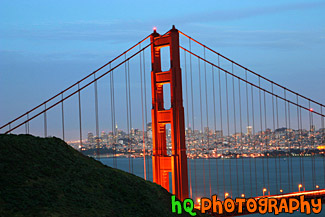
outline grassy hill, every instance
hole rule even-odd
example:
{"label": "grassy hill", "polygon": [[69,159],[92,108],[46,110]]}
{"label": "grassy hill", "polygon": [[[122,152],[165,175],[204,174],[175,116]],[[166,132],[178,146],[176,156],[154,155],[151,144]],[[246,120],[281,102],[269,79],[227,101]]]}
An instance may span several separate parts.
{"label": "grassy hill", "polygon": [[83,155],[69,146],[59,138],[41,138],[28,135],[0,135],[0,216],[94,216],[98,217],[105,216],[181,216],[171,213],[171,195],[160,186],[125,172],[106,166],[99,162]]}

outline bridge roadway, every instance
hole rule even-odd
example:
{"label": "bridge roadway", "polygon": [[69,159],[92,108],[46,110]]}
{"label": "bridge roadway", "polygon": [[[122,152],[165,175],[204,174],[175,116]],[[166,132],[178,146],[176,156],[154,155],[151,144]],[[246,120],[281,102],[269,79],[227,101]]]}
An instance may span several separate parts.
{"label": "bridge roadway", "polygon": [[[299,199],[300,196],[304,195],[305,197],[304,196],[305,201],[309,201],[312,199],[321,198],[322,200],[322,204],[325,204],[325,189],[320,189],[318,190],[304,191],[288,193],[287,194],[267,195],[265,196],[251,197],[256,200],[263,198],[274,198],[279,200],[284,198],[288,199],[291,198],[295,198]],[[207,211],[206,213],[212,216],[240,216],[245,215],[254,214],[258,213],[258,208],[256,212],[252,213],[248,212],[244,207],[247,205],[243,204],[243,212],[241,213],[237,213],[237,205],[239,204],[236,204],[236,208],[234,212],[230,213],[223,212],[225,213],[222,214],[214,213]],[[200,210],[200,206],[199,205],[195,205],[195,208],[199,210]]]}

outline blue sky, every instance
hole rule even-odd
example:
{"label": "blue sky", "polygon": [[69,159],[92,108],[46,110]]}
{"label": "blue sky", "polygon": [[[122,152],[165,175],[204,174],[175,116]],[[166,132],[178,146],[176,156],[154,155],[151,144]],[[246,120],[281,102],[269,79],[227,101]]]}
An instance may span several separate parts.
{"label": "blue sky", "polygon": [[289,88],[325,104],[325,1],[308,1],[286,0],[264,1],[259,0],[189,1],[65,1],[28,1],[2,0],[0,6],[0,125],[10,120],[43,101],[84,76],[141,39],[149,34],[155,25],[160,32],[165,32],[174,24],[177,28],[201,41],[208,46],[271,79]]}

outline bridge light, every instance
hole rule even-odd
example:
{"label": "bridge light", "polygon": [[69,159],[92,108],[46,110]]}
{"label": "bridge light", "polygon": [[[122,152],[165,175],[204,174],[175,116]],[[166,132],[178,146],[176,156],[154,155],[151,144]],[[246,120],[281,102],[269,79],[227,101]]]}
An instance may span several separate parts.
{"label": "bridge light", "polygon": [[313,108],[310,108],[309,111],[312,112],[314,111]]}
{"label": "bridge light", "polygon": [[225,198],[227,198],[229,195],[230,194],[226,192],[225,194]]}
{"label": "bridge light", "polygon": [[316,185],[316,189],[320,188],[319,187],[319,185]]}
{"label": "bridge light", "polygon": [[156,32],[157,28],[158,27],[153,27],[153,31]]}
{"label": "bridge light", "polygon": [[298,185],[299,191],[300,193],[300,189],[302,186],[302,184],[300,184]]}
{"label": "bridge light", "polygon": [[242,196],[244,199],[245,195],[246,194],[241,194],[241,198]]}
{"label": "bridge light", "polygon": [[201,201],[199,197],[197,200],[197,202],[200,204]]}
{"label": "bridge light", "polygon": [[268,190],[265,188],[263,188],[263,196],[265,196],[265,192]]}
{"label": "bridge light", "polygon": [[280,193],[283,193],[283,189],[280,189]]}

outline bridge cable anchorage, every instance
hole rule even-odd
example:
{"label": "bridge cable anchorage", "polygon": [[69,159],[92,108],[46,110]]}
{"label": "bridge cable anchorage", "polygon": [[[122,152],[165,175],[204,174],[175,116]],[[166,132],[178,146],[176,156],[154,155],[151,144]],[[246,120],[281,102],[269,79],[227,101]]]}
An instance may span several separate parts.
{"label": "bridge cable anchorage", "polygon": [[[125,60],[119,63],[110,70],[107,71],[98,77],[94,80],[89,81],[87,84],[80,88],[80,91],[84,89],[96,81],[100,79],[109,73],[125,63],[127,61],[133,58],[138,54],[139,54],[139,51],[137,51]],[[10,130],[5,132],[4,134],[7,134],[12,131],[27,123],[28,123],[27,126],[28,134],[29,132],[29,122],[37,117],[42,114],[43,114],[44,110],[42,110],[42,111],[34,115],[30,118],[29,117],[29,112],[25,113],[27,116],[27,120],[22,122],[18,124]],[[46,111],[50,110],[51,109],[69,98],[74,95],[78,92],[78,89],[67,96],[58,101],[51,105],[52,106],[47,107]],[[151,46],[151,43],[150,43],[140,50],[144,50]],[[60,96],[65,91],[62,91],[57,95],[55,96]],[[45,103],[41,103],[37,108],[43,105]],[[85,78],[81,80],[80,81],[80,82],[84,80]],[[4,125],[7,126],[8,126],[8,124]],[[33,111],[36,109],[36,106],[35,108]],[[49,100],[45,101],[48,102]],[[87,79],[89,77],[88,75]],[[10,121],[13,122],[15,121]]]}
{"label": "bridge cable anchorage", "polygon": [[[143,146],[143,151],[144,169],[144,179],[147,180],[146,173],[146,144],[145,137],[144,120],[144,107],[143,90],[143,84],[142,67],[142,57],[140,52],[140,69],[139,71],[141,87],[141,103],[142,121],[142,132],[143,136],[142,140]],[[141,45],[140,43],[139,48],[141,51]]]}
{"label": "bridge cable anchorage", "polygon": [[190,192],[190,198],[193,198],[192,185],[191,168],[191,149],[190,144],[191,144],[189,136],[190,122],[189,117],[189,113],[188,106],[189,108],[188,95],[188,89],[187,66],[186,55],[186,51],[184,50],[184,63],[185,84],[186,108],[186,116],[187,130],[186,137],[187,149],[189,158],[188,162],[189,172],[189,178],[190,184],[189,188]]}
{"label": "bridge cable anchorage", "polygon": [[251,73],[269,82],[274,84],[282,89],[284,89],[298,96],[307,100],[309,100],[313,103],[314,103],[323,107],[325,107],[325,105],[322,104],[304,96],[287,88],[257,73],[247,68],[232,60],[226,57],[210,48],[196,40],[195,39],[180,31],[179,32],[179,33],[193,41],[209,50],[210,51],[219,56],[220,56],[226,60],[233,63],[234,64],[245,70],[246,70]]}
{"label": "bridge cable anchorage", "polygon": [[[141,43],[148,39],[151,36],[149,35],[147,36],[136,44],[125,51],[121,54],[116,57],[112,60],[106,63],[102,66],[86,76],[82,79],[76,82],[72,85],[47,100],[30,110],[14,119],[6,124],[2,126],[0,126],[0,129],[2,129],[10,124],[11,124],[15,122],[25,116],[47,103],[53,100],[60,95],[74,87],[79,83],[85,80],[96,73],[115,61],[133,49]],[[152,44],[148,44],[144,49],[150,46]],[[12,131],[17,128],[16,126],[13,130],[12,128],[11,131]],[[117,64],[119,65],[113,68],[117,68],[120,64]],[[138,54],[138,53],[135,54],[131,56],[134,56]],[[22,123],[25,124],[25,123],[26,122]],[[17,126],[19,127],[20,126],[22,125]],[[7,133],[6,131],[5,135]],[[165,35],[167,32],[164,34]]]}
{"label": "bridge cable anchorage", "polygon": [[[209,172],[208,170],[209,176],[209,187],[210,193],[209,191],[210,199],[212,194],[211,183],[211,174],[210,157],[210,150],[209,137],[210,133],[209,122],[208,103],[207,86],[207,77],[206,62],[204,62],[205,80],[205,89],[206,107],[206,112],[207,130],[207,139],[208,157],[208,166]],[[205,48],[204,49],[204,57],[206,60],[206,55]]]}
{"label": "bridge cable anchorage", "polygon": [[[234,153],[235,158],[236,170],[236,180],[237,186],[236,184],[237,190],[237,195],[239,195],[239,183],[238,170],[238,166],[237,149],[237,144],[238,146],[237,139],[237,129],[236,122],[237,124],[236,117],[236,105],[235,88],[234,77],[232,77],[232,83],[233,101],[233,105],[234,129],[234,145],[236,149],[236,153]],[[234,75],[233,63],[232,65],[232,72]],[[232,154],[231,155],[232,157]]]}
{"label": "bridge cable anchorage", "polygon": [[100,149],[99,132],[99,125],[98,108],[98,90],[96,76],[96,72],[94,75],[94,83],[95,99],[95,112],[96,134],[96,156],[99,161],[100,158]]}
{"label": "bridge cable anchorage", "polygon": [[[216,100],[215,87],[215,81],[214,72],[214,68],[215,67],[211,66],[212,76],[213,94],[213,107],[214,113],[213,111],[214,117],[214,141],[217,141],[213,144],[215,144],[215,155],[216,161],[215,159],[216,167],[216,179],[217,185],[216,190],[216,194],[219,195],[219,186],[218,163],[218,149],[217,145],[219,140],[219,138],[217,136],[216,118],[216,105],[215,98]],[[218,140],[216,139],[218,138]]]}
{"label": "bridge cable anchorage", "polygon": [[81,106],[81,102],[80,87],[80,83],[78,83],[78,103],[79,119],[79,144],[80,146],[79,151],[81,151],[82,146],[83,148],[82,137],[82,119]]}
{"label": "bridge cable anchorage", "polygon": [[[246,90],[246,107],[247,113],[246,111],[247,121],[247,126],[250,127],[250,123],[249,110],[249,99],[248,84],[249,83],[245,82]],[[250,194],[251,198],[253,196],[252,183],[252,168],[251,161],[252,156],[250,154],[249,161],[250,179]],[[252,136],[254,135],[249,135],[253,133],[251,132],[247,137],[246,141],[247,145],[251,146]],[[245,70],[245,79],[247,82],[247,70]],[[239,79],[238,81],[240,81]]]}
{"label": "bridge cable anchorage", "polygon": [[[64,112],[63,97],[63,92],[61,95],[61,114],[62,128],[62,140],[65,141],[65,135],[64,120]],[[45,108],[45,110],[43,112],[47,110]]]}
{"label": "bridge cable anchorage", "polygon": [[[226,92],[226,105],[227,127],[227,136],[228,144],[232,143],[231,142],[230,135],[229,112],[229,103],[228,88],[227,73],[225,73],[225,80],[226,88],[225,86]],[[229,177],[230,191],[230,195],[232,198],[232,175],[231,177],[232,171],[231,173],[232,168],[231,164],[231,160],[229,160]]]}
{"label": "bridge cable anchorage", "polygon": [[[263,181],[263,192],[266,185],[265,182],[265,178],[264,159],[262,146],[264,146],[265,146],[265,141],[263,145],[263,129],[262,108],[261,91],[261,89],[259,89],[259,109],[260,119],[259,117],[260,123],[260,129],[259,138],[260,154],[262,158],[261,160],[262,162]],[[261,87],[260,84],[260,76],[258,79],[258,84],[259,88]]]}

